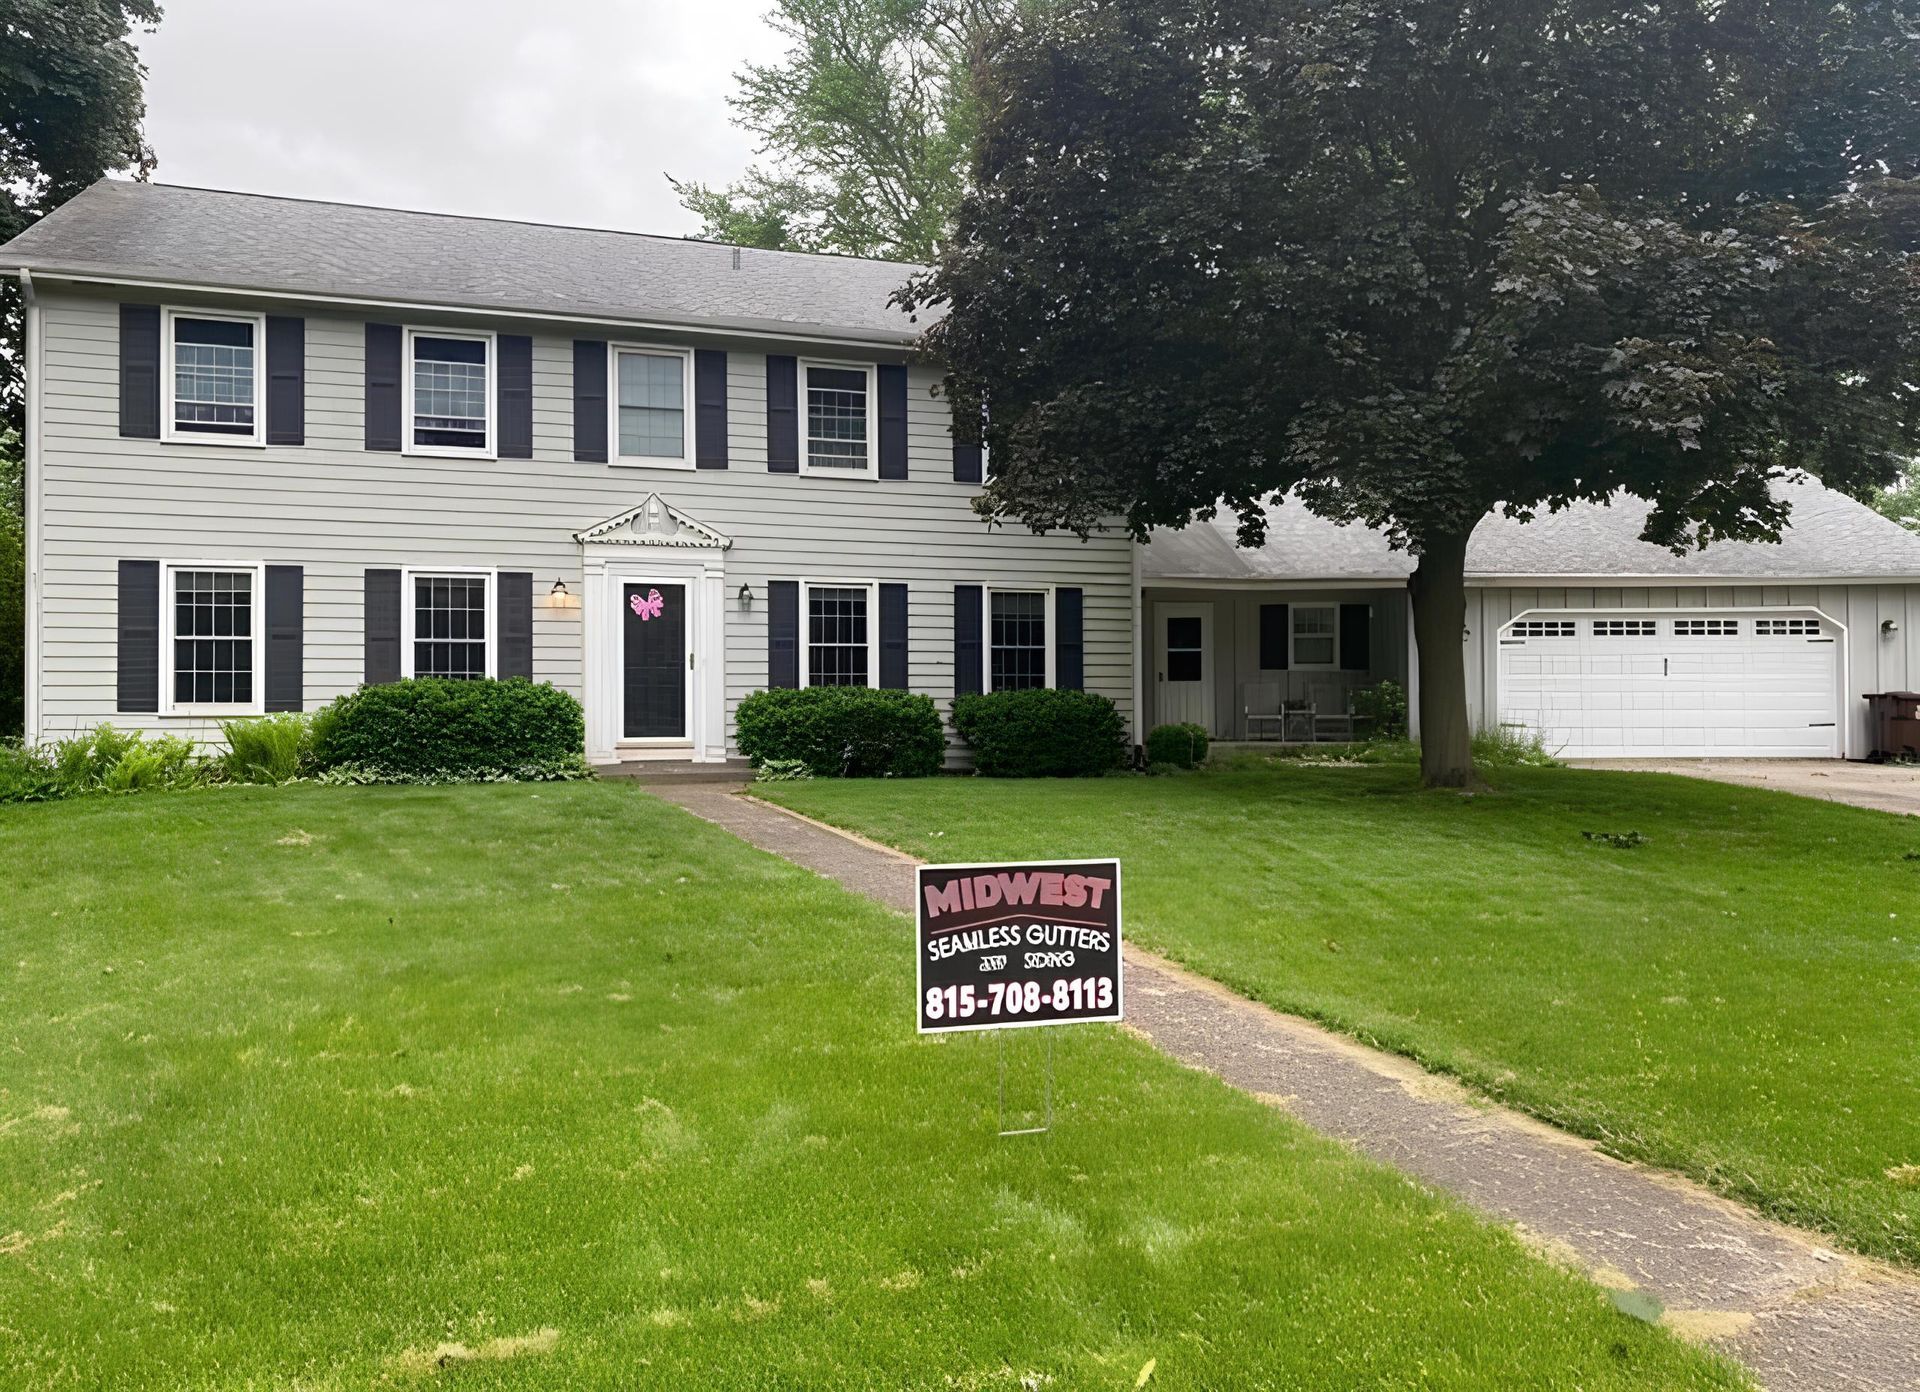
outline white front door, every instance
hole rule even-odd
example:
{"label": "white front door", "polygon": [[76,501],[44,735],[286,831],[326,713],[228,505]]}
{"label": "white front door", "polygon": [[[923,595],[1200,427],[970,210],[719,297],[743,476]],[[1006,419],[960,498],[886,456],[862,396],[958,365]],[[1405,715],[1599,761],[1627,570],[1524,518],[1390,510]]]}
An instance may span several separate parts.
{"label": "white front door", "polygon": [[1840,757],[1843,752],[1838,722],[1840,629],[1817,613],[1738,610],[1707,612],[1617,611],[1596,612],[1532,611],[1500,631],[1498,711],[1501,722],[1538,731],[1548,751],[1568,757]]}
{"label": "white front door", "polygon": [[1195,723],[1214,732],[1213,665],[1212,659],[1213,607],[1211,603],[1171,604],[1155,604],[1156,711],[1158,723]]}

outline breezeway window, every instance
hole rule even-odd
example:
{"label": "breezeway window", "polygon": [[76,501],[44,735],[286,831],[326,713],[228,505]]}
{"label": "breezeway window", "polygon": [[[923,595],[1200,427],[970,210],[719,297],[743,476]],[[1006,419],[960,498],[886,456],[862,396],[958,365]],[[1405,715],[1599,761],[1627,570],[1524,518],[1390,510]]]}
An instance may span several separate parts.
{"label": "breezeway window", "polygon": [[255,570],[171,569],[170,575],[172,706],[247,710],[255,705],[256,644],[255,639]]}
{"label": "breezeway window", "polygon": [[806,586],[808,636],[806,685],[813,686],[871,686],[872,658],[871,589],[867,586]]}
{"label": "breezeway window", "polygon": [[853,474],[870,473],[875,453],[872,368],[811,363],[804,365],[806,396],[806,468],[811,471]]}
{"label": "breezeway window", "polygon": [[991,590],[989,596],[989,689],[995,691],[1031,689],[1048,686],[1047,592],[1038,591]]}
{"label": "breezeway window", "polygon": [[443,575],[417,574],[411,575],[410,677],[485,678],[490,670],[488,652],[490,581],[486,575]]}
{"label": "breezeway window", "polygon": [[413,452],[428,453],[490,455],[493,449],[491,405],[491,337],[444,335],[409,330],[408,398],[411,402],[410,442]]}
{"label": "breezeway window", "polygon": [[167,422],[169,439],[192,438],[239,444],[259,444],[261,437],[263,374],[260,370],[262,320],[257,316],[208,316],[168,313],[169,357]]}
{"label": "breezeway window", "polygon": [[616,432],[619,459],[659,466],[690,467],[687,439],[689,369],[685,352],[620,350],[616,352],[617,409]]}
{"label": "breezeway window", "polygon": [[1337,607],[1330,605],[1294,605],[1291,610],[1292,648],[1292,665],[1296,667],[1333,667],[1336,661]]}

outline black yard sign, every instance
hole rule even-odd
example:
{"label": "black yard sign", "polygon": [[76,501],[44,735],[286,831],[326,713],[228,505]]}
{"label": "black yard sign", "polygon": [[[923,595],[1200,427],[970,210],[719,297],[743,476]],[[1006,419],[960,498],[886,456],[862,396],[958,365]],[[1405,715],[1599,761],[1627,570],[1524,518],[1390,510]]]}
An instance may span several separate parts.
{"label": "black yard sign", "polygon": [[1122,1016],[1121,913],[1120,865],[1116,860],[920,866],[917,879],[918,1027],[922,1033],[1121,1020]]}

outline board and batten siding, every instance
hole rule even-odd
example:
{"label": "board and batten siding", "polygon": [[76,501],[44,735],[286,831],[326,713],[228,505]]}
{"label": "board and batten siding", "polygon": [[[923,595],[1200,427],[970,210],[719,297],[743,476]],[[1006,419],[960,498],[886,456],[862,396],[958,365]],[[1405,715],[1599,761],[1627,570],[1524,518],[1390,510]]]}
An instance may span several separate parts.
{"label": "board and batten siding", "polygon": [[[573,460],[572,342],[576,334],[564,324],[533,335],[533,458],[506,460],[422,457],[363,449],[365,319],[472,330],[474,318],[306,311],[306,445],[247,448],[120,438],[118,431],[118,304],[143,297],[44,290],[39,295],[42,331],[40,739],[57,739],[104,722],[212,738],[218,731],[204,718],[126,716],[115,713],[116,563],[122,558],[293,564],[305,568],[305,705],[310,709],[359,685],[363,674],[363,572],[370,567],[486,567],[534,574],[533,675],[581,695],[582,611],[542,603],[556,578],[583,593],[578,533],[654,495],[734,540],[724,559],[728,740],[736,701],[767,683],[767,587],[770,579],[895,581],[909,584],[909,684],[947,704],[953,690],[953,585],[1078,586],[1084,590],[1085,687],[1114,698],[1132,725],[1131,544],[1123,534],[1036,537],[1016,528],[988,529],[969,507],[977,486],[953,482],[947,403],[931,394],[939,374],[919,364],[910,369],[907,481],[767,472],[764,345],[648,334],[633,341],[728,349],[729,468],[709,472]],[[743,582],[754,595],[744,611],[735,598]]]}
{"label": "board and batten siding", "polygon": [[[1468,707],[1477,726],[1488,729],[1497,724],[1498,629],[1527,610],[1653,610],[1800,607],[1816,609],[1846,628],[1846,747],[1851,757],[1862,757],[1871,746],[1865,693],[1920,689],[1920,584],[1703,584],[1584,587],[1469,586],[1467,620],[1471,645],[1467,669]],[[1893,633],[1882,633],[1882,624],[1889,619],[1897,626]]]}

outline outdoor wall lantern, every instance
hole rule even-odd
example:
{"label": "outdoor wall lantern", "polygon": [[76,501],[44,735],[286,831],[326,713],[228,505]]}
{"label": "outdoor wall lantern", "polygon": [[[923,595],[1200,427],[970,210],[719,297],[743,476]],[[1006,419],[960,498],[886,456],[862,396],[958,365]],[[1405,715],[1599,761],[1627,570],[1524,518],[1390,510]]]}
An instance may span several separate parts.
{"label": "outdoor wall lantern", "polygon": [[1890,637],[1900,632],[1900,626],[1898,622],[1892,619],[1887,619],[1882,621],[1880,626],[1883,637]]}
{"label": "outdoor wall lantern", "polygon": [[561,610],[578,609],[580,602],[579,597],[571,594],[564,580],[556,579],[547,598],[547,606],[552,609]]}
{"label": "outdoor wall lantern", "polygon": [[753,595],[749,584],[743,582],[738,591],[738,598],[739,606],[742,611],[750,611],[753,600]]}

